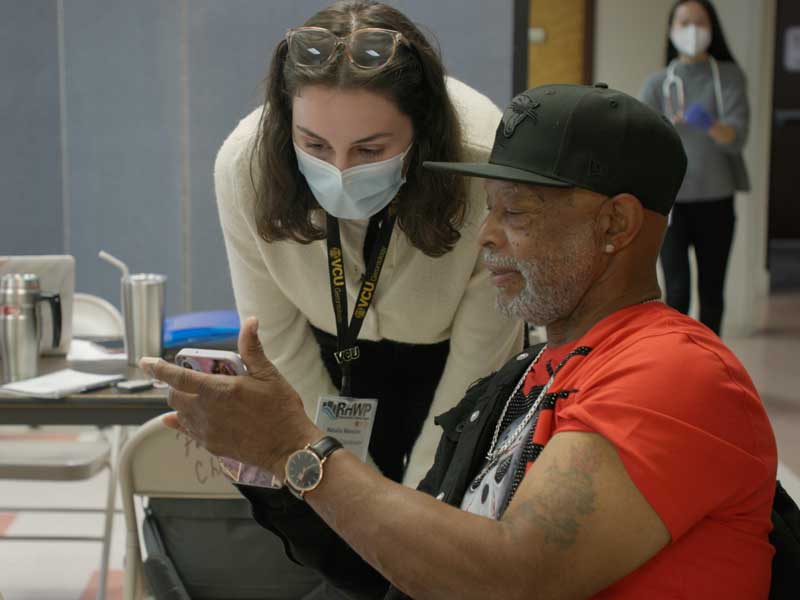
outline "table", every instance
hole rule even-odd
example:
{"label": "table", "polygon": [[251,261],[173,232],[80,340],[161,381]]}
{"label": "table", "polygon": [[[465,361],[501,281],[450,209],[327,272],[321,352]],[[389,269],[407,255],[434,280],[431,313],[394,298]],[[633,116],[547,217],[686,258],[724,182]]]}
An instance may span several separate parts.
{"label": "table", "polygon": [[[102,427],[117,425],[140,425],[157,416],[170,410],[166,402],[168,390],[156,388],[134,393],[118,391],[113,385],[105,388],[86,393],[70,395],[59,400],[30,398],[0,392],[0,425],[92,425]],[[69,362],[63,357],[41,357],[40,362],[40,375],[66,368],[100,374],[124,374],[127,379],[147,378],[146,374],[138,368],[130,367],[122,360]]]}

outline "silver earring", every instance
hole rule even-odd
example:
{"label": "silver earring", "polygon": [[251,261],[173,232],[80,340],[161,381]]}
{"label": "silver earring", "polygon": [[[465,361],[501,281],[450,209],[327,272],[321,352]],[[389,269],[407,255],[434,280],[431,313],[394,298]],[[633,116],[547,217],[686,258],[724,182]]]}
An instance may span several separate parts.
{"label": "silver earring", "polygon": [[615,246],[612,244],[610,243],[605,246],[605,252],[611,254],[609,253],[613,253],[615,249]]}

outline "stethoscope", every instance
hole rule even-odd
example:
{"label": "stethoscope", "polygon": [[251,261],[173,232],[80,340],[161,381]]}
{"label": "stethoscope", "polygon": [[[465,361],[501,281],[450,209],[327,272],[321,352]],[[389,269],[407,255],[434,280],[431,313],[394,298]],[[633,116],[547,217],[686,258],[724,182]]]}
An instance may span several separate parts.
{"label": "stethoscope", "polygon": [[[662,93],[665,105],[665,113],[669,116],[683,118],[685,107],[685,88],[684,83],[681,77],[675,74],[675,69],[678,63],[677,59],[671,62],[668,67],[665,79],[662,85]],[[709,56],[709,60],[711,68],[715,94],[715,98],[717,107],[718,119],[722,119],[724,112],[721,81],[717,62],[713,56]],[[674,86],[678,102],[679,110],[675,112],[672,97],[671,86]]]}

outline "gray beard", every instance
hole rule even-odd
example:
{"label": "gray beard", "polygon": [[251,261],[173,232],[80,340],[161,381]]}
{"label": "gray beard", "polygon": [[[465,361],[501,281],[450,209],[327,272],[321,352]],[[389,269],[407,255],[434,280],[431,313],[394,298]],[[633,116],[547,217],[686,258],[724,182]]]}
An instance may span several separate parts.
{"label": "gray beard", "polygon": [[577,234],[563,242],[560,254],[553,254],[530,261],[494,255],[486,248],[483,253],[483,258],[486,265],[518,270],[524,278],[525,286],[517,295],[510,299],[504,298],[499,293],[495,302],[498,312],[509,318],[519,318],[534,326],[546,326],[570,314],[587,291],[593,280],[595,247],[590,236]]}

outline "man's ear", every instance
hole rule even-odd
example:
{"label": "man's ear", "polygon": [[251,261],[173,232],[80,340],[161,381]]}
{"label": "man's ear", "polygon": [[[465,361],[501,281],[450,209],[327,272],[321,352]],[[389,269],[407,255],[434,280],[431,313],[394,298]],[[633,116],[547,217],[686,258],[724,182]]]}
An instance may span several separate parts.
{"label": "man's ear", "polygon": [[604,251],[608,254],[613,254],[626,247],[636,238],[642,227],[644,219],[644,209],[637,197],[627,193],[623,193],[610,198],[604,203],[599,216],[599,222],[601,226],[600,237]]}

